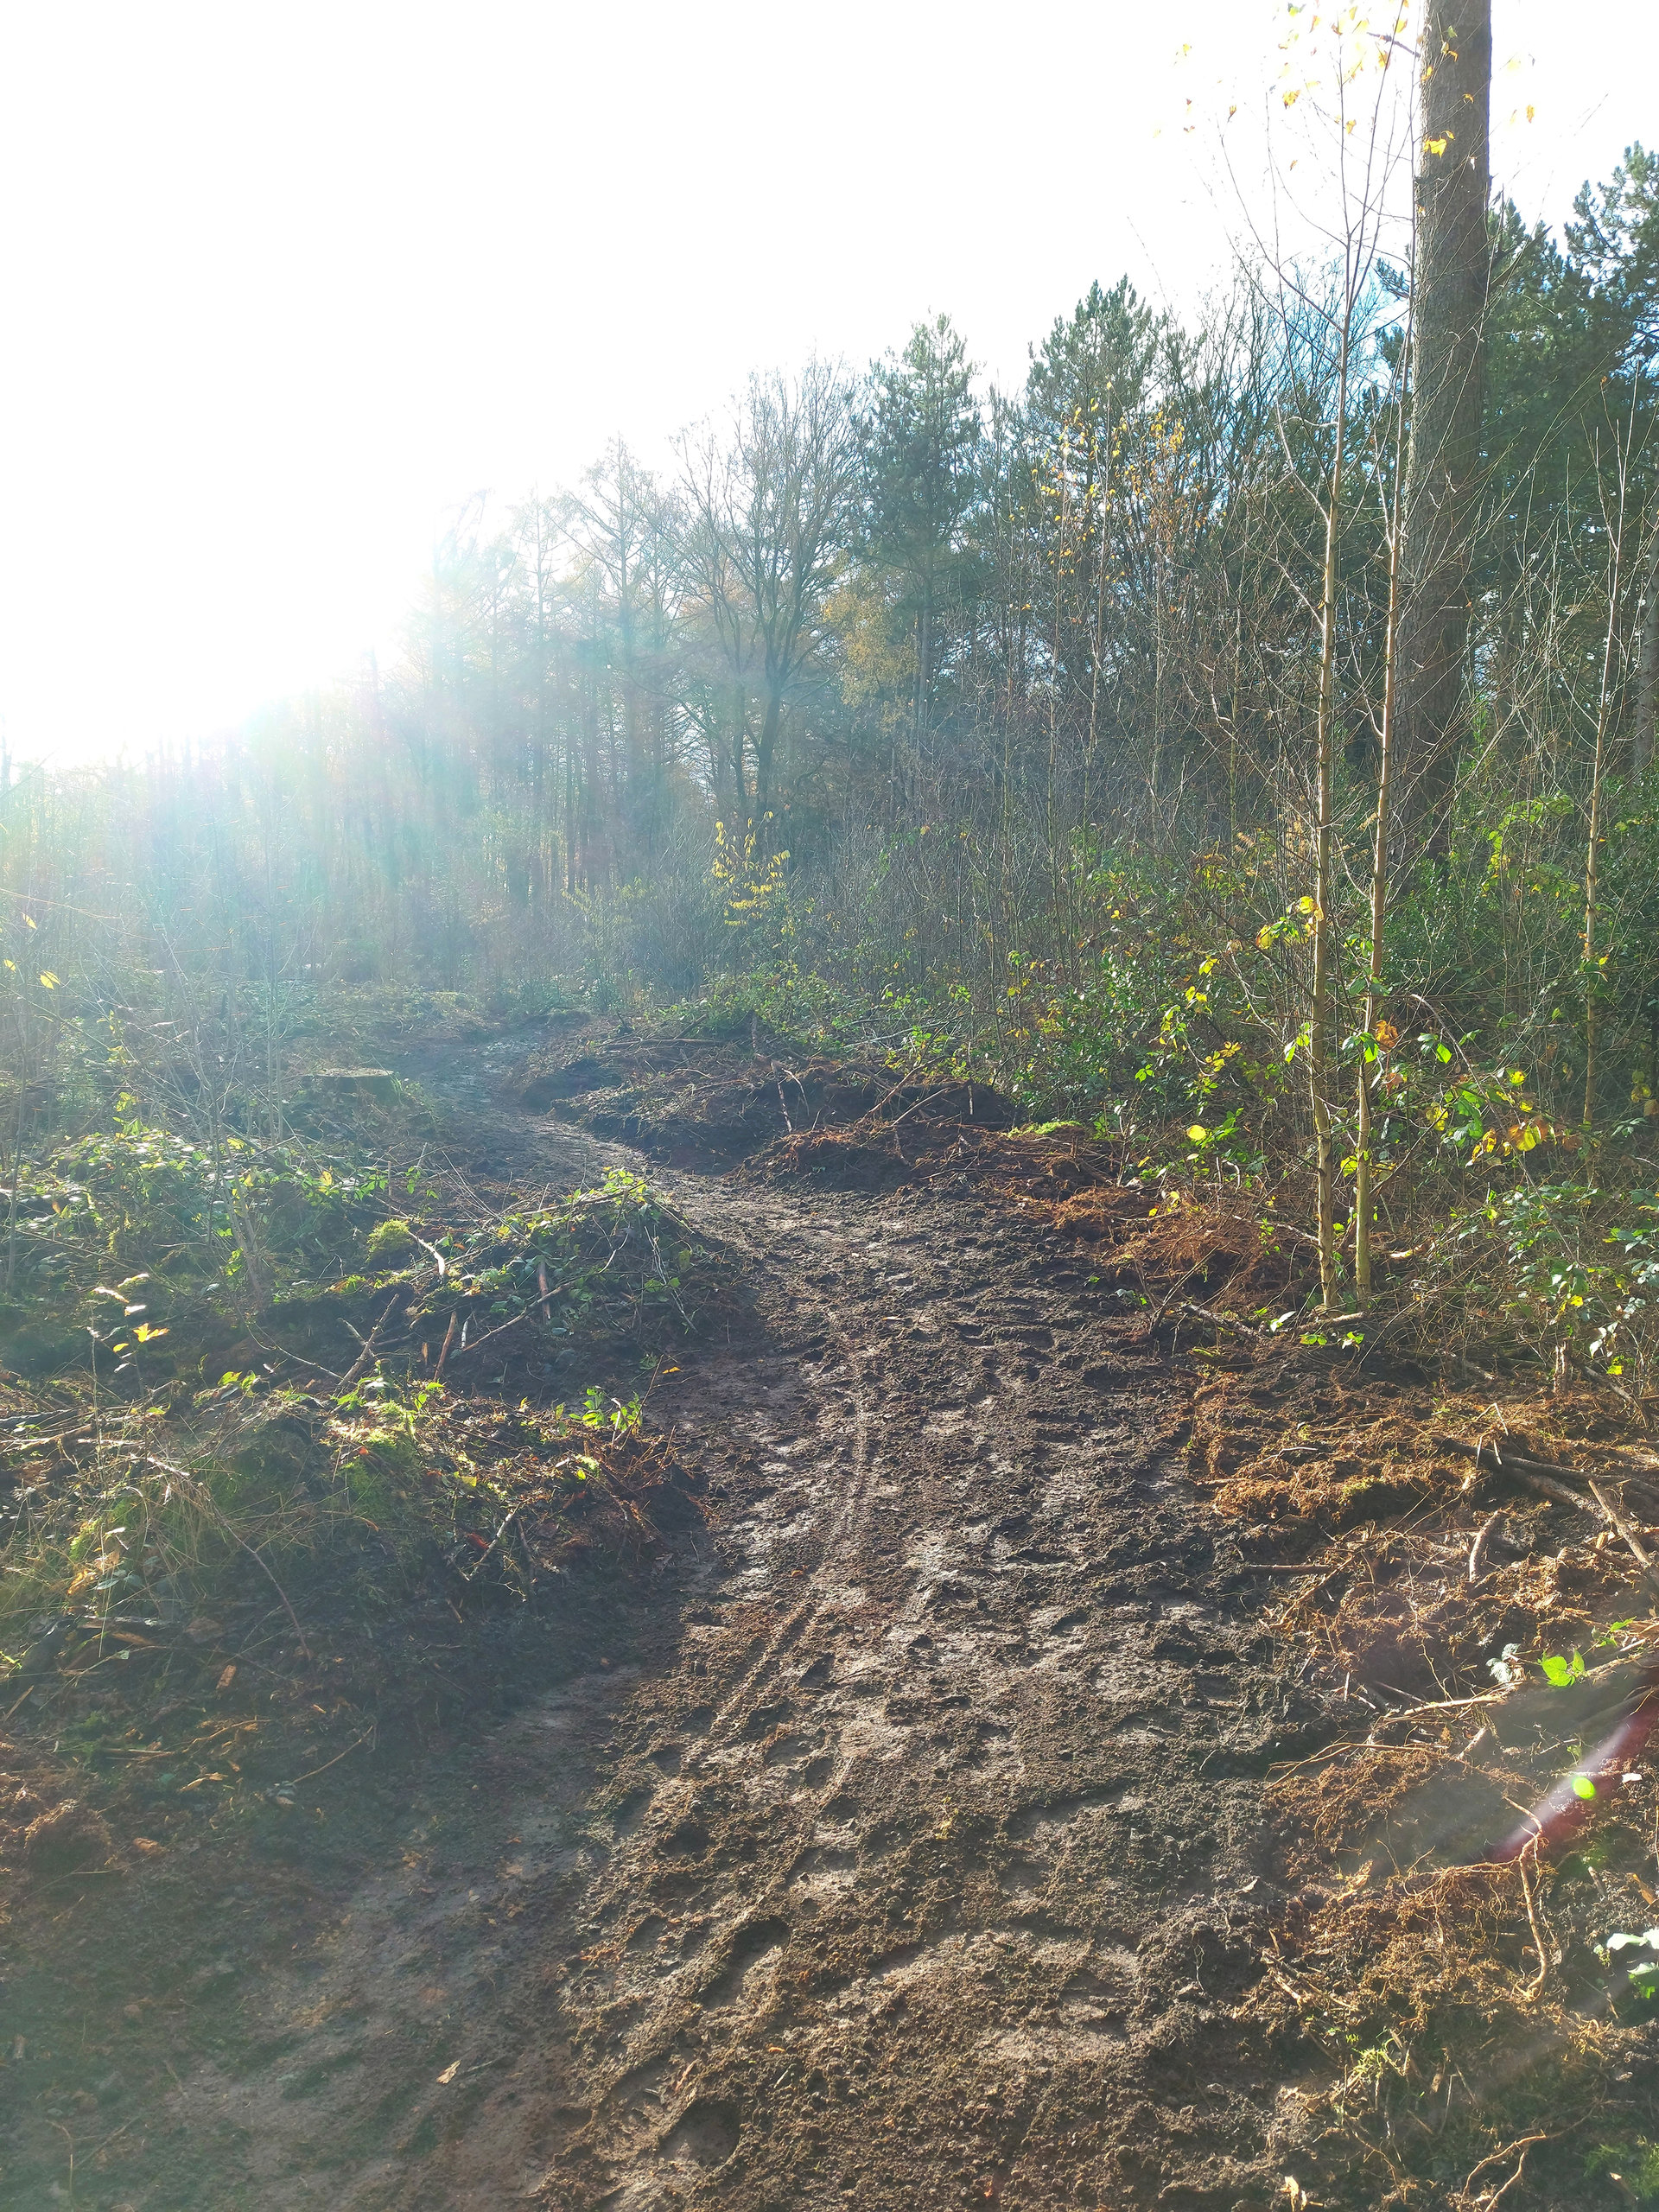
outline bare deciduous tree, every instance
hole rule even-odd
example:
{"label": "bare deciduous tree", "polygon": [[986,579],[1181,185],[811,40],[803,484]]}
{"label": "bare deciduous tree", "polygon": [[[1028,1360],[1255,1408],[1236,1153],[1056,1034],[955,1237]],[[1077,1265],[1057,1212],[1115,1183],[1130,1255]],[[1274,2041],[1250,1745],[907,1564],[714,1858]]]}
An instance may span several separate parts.
{"label": "bare deciduous tree", "polygon": [[734,404],[725,434],[712,425],[683,441],[680,455],[686,513],[681,543],[685,588],[717,643],[740,707],[754,699],[759,721],[737,714],[728,765],[736,798],[763,844],[775,794],[775,776],[785,702],[819,645],[818,620],[843,550],[857,464],[851,389],[838,366],[814,360],[792,380],[780,373],[754,378]]}

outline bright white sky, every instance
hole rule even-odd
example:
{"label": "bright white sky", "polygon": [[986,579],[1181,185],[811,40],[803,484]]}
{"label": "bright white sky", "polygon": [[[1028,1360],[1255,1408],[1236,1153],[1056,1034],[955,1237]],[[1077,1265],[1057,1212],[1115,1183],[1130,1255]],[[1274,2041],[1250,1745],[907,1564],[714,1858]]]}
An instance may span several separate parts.
{"label": "bright white sky", "polygon": [[[861,364],[902,339],[919,313],[947,308],[980,363],[1006,384],[1022,375],[1027,347],[1100,276],[1183,308],[1224,275],[1230,212],[1203,183],[1212,132],[1184,133],[1188,97],[1213,114],[1281,67],[1283,0],[842,0],[832,10],[776,0],[575,6],[568,0],[15,0],[0,18],[0,723],[12,755],[74,760],[230,726],[270,698],[353,671],[367,650],[395,651],[401,618],[447,512],[484,488],[502,502],[571,479],[619,431],[650,457],[758,365],[796,363],[813,348]],[[1659,10],[1650,1],[1496,0],[1495,173],[1528,213],[1559,221],[1585,176],[1604,177],[1631,138],[1658,137]]]}

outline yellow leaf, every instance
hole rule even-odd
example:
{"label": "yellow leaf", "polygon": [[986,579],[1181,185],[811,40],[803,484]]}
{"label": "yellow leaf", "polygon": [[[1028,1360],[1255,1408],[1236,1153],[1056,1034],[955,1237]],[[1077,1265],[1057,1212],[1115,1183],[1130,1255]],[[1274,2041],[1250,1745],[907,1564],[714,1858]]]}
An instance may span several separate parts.
{"label": "yellow leaf", "polygon": [[1425,140],[1425,150],[1437,157],[1444,156],[1452,134],[1449,132],[1441,137]]}

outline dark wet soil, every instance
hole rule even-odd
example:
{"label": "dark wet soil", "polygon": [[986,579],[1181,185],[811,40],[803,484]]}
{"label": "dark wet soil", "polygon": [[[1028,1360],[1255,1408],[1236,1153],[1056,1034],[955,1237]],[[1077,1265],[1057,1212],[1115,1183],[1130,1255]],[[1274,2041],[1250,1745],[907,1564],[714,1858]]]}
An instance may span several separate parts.
{"label": "dark wet soil", "polygon": [[[1251,1583],[1184,1471],[1187,1389],[1067,1241],[976,1191],[840,1192],[808,1182],[734,1183],[683,1167],[652,1171],[695,1223],[739,1255],[750,1319],[658,1378],[651,1409],[707,1484],[709,1525],[689,1526],[510,1715],[399,1763],[353,1760],[301,1789],[292,1847],[257,1866],[166,1865],[127,1877],[118,1903],[65,1893],[55,1993],[29,1983],[27,2035],[56,2055],[12,2115],[0,2202],[182,2212],[184,2207],[721,2207],[1260,2205],[1278,2193],[1295,2083],[1231,2008],[1260,1973],[1272,1891],[1261,1799],[1265,1772],[1321,1726],[1319,1707],[1278,1674]],[[632,1154],[499,1101],[505,1049],[425,1068],[498,1179],[558,1185]]]}

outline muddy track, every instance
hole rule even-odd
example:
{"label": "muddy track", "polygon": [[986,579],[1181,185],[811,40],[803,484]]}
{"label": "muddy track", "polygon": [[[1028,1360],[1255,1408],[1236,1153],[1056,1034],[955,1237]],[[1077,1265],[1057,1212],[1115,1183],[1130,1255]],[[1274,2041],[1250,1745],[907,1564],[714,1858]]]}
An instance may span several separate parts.
{"label": "muddy track", "polygon": [[[1075,1258],[1038,1227],[968,1198],[754,1190],[686,1173],[658,1176],[702,1229],[744,1258],[754,1338],[690,1356],[665,1383],[683,1452],[709,1476],[715,1523],[664,1574],[663,1646],[609,1711],[597,1786],[572,1821],[576,1848],[505,2008],[524,2052],[423,2177],[433,2201],[492,2200],[476,2160],[512,2113],[524,2195],[554,2207],[949,2202],[1250,2202],[1280,2185],[1269,2160],[1276,2082],[1229,2018],[1236,1993],[1259,1974],[1267,1906],[1258,1803],[1262,1776],[1301,1729],[1256,1619],[1260,1587],[1217,1556],[1216,1527],[1182,1478],[1185,1391]],[[529,1127],[498,1134],[520,1178],[566,1135]],[[514,1796],[534,1798],[533,1718],[510,1729]]]}
{"label": "muddy track", "polygon": [[1039,1236],[942,1204],[768,1199],[721,1204],[721,1224],[753,1249],[770,1356],[740,1406],[717,1406],[735,1376],[693,1384],[687,1425],[730,1457],[720,1571],[687,1615],[678,1668],[643,1691],[620,1727],[610,1848],[576,1910],[578,1946],[557,1986],[579,2110],[545,2183],[555,2204],[798,2203],[992,2199],[1040,2206],[1167,2186],[1236,2202],[1263,2140],[1265,2088],[1234,2047],[1225,2008],[1258,1967],[1257,1779],[1281,1735],[1282,1699],[1180,1478],[1181,1394]]}
{"label": "muddy track", "polygon": [[[1279,2187],[1295,2093],[1231,2011],[1261,1969],[1271,1891],[1259,1802],[1266,1769],[1305,1738],[1308,1711],[1274,1669],[1260,1595],[1183,1476],[1185,1388],[1052,1233],[970,1195],[835,1193],[658,1173],[695,1224],[739,1257],[751,1323],[687,1355],[652,1402],[708,1480],[710,1525],[685,1532],[605,1659],[558,1692],[536,1694],[386,1819],[378,1866],[334,1893],[312,1878],[231,1905],[226,1920],[268,1923],[260,1976],[238,1997],[235,2056],[175,2072],[167,2126],[218,2183],[91,2199],[111,2204],[388,2207],[793,2207],[1265,2203]],[[480,1158],[519,1185],[562,1182],[622,1154],[494,1104],[487,1061],[424,1071],[465,1116]]]}

